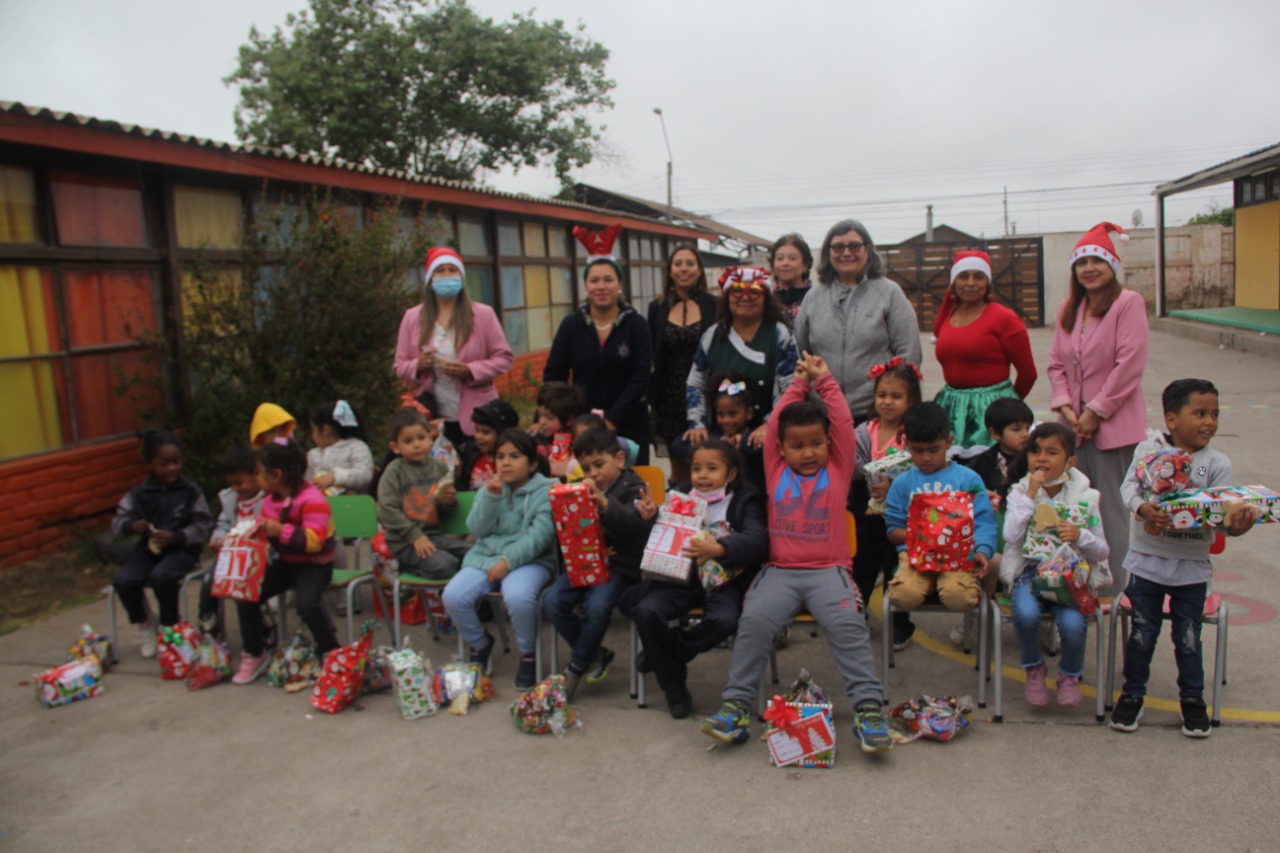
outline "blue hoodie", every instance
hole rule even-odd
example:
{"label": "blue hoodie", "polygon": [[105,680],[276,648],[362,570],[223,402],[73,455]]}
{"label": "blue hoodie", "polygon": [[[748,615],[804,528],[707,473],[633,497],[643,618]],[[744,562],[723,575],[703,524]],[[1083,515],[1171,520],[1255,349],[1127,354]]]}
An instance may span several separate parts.
{"label": "blue hoodie", "polygon": [[[948,491],[968,492],[974,495],[974,551],[982,553],[989,558],[995,553],[998,533],[994,512],[989,500],[983,480],[972,470],[952,461],[944,468],[928,475],[915,468],[893,480],[885,502],[886,507],[884,515],[887,530],[906,529],[909,505],[912,497],[918,493],[934,493]],[[899,553],[906,549],[905,544],[897,546]]]}

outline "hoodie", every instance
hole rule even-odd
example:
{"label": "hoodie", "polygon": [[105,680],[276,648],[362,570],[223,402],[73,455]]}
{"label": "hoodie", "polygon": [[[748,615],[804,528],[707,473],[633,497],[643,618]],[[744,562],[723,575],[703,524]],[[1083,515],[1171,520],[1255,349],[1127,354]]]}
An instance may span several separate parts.
{"label": "hoodie", "polygon": [[510,569],[532,564],[545,567],[554,574],[557,566],[557,539],[547,491],[557,480],[535,473],[529,481],[514,491],[504,485],[502,495],[494,495],[486,489],[479,489],[467,521],[468,530],[477,537],[476,545],[462,559],[462,565],[487,571],[504,558]]}
{"label": "hoodie", "polygon": [[280,426],[287,426],[290,437],[296,427],[296,420],[282,407],[272,403],[261,403],[254,413],[250,428],[250,441],[253,447],[259,447],[264,443],[259,438],[266,432]]}

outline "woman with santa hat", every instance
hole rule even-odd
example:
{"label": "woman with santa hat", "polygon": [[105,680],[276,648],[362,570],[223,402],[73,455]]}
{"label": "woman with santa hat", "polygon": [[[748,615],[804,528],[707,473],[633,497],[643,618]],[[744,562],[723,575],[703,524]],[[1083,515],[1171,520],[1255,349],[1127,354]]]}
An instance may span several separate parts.
{"label": "woman with santa hat", "polygon": [[1051,408],[1058,412],[1060,421],[1072,427],[1078,436],[1077,466],[1103,498],[1099,508],[1109,549],[1113,583],[1108,593],[1125,587],[1123,567],[1130,533],[1130,515],[1118,493],[1137,444],[1144,438],[1147,423],[1146,406],[1141,381],[1146,366],[1149,332],[1145,301],[1140,294],[1122,285],[1123,269],[1110,235],[1115,233],[1122,242],[1128,240],[1121,227],[1104,221],[1085,233],[1072,252],[1070,293],[1058,311],[1048,371],[1052,389]]}
{"label": "woman with santa hat", "polygon": [[[961,447],[985,446],[992,443],[984,418],[987,407],[995,400],[1004,397],[1026,398],[1038,377],[1025,324],[1013,310],[992,301],[992,262],[986,251],[968,250],[955,253],[950,274],[950,284],[934,322],[935,354],[943,372],[944,385],[935,400],[950,416],[957,445]],[[1016,370],[1016,382],[1010,380],[1012,370]]]}
{"label": "woman with santa hat", "polygon": [[396,376],[413,387],[414,393],[433,392],[440,410],[431,416],[445,419],[445,436],[456,445],[460,445],[475,432],[470,415],[476,408],[498,397],[493,381],[511,368],[513,356],[495,312],[487,305],[472,302],[465,287],[465,267],[458,253],[448,247],[435,247],[427,253],[423,301],[405,311],[400,326],[394,364]]}

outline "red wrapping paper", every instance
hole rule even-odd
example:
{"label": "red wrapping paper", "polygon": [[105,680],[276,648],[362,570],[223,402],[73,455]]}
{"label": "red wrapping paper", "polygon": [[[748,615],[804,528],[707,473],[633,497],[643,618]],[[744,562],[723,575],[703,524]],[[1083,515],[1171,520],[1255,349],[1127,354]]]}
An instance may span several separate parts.
{"label": "red wrapping paper", "polygon": [[571,585],[575,587],[595,586],[607,583],[610,577],[607,554],[599,522],[598,509],[585,484],[553,485],[549,493],[555,527]]}

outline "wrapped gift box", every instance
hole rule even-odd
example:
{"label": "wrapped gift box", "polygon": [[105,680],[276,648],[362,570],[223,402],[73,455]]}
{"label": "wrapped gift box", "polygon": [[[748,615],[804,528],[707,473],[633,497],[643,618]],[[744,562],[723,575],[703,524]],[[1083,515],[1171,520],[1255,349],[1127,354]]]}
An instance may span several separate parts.
{"label": "wrapped gift box", "polygon": [[353,703],[360,696],[365,680],[365,669],[372,641],[372,633],[367,633],[356,642],[330,652],[325,656],[322,671],[313,689],[311,703],[314,708],[330,714],[337,714]]}
{"label": "wrapped gift box", "polygon": [[56,707],[76,701],[96,697],[105,691],[102,682],[103,670],[97,656],[89,655],[38,674],[34,677],[36,697],[47,707]]}
{"label": "wrapped gift box", "polygon": [[767,724],[766,735],[771,764],[778,767],[794,765],[807,768],[830,768],[835,763],[836,737],[832,719],[832,705],[828,703],[820,704],[790,702],[776,695],[764,713]]}
{"label": "wrapped gift box", "polygon": [[1226,526],[1226,511],[1235,503],[1256,507],[1259,514],[1255,523],[1276,523],[1280,518],[1280,495],[1263,485],[1232,487],[1211,487],[1185,491],[1168,497],[1160,501],[1160,507],[1172,516],[1172,528],[1179,529]]}
{"label": "wrapped gift box", "polygon": [[[1037,522],[1033,520],[1028,529],[1022,553],[1026,559],[1043,560],[1051,556],[1062,543],[1053,528],[1041,530]],[[1098,523],[1098,518],[1095,513],[1091,513],[1089,504],[1085,502],[1069,503],[1056,503],[1046,502],[1041,505],[1049,506],[1060,520],[1067,521],[1079,528],[1087,528]]]}
{"label": "wrapped gift box", "polygon": [[588,487],[583,484],[554,485],[550,490],[549,495],[557,534],[570,582],[575,587],[595,586],[607,583],[610,576],[606,549],[599,523],[598,507],[590,497]]}
{"label": "wrapped gift box", "polygon": [[681,553],[690,539],[699,533],[706,510],[706,500],[676,492],[668,494],[658,512],[658,517],[651,531],[642,556],[641,569],[645,577],[687,585],[691,579],[692,560]]}
{"label": "wrapped gift box", "polygon": [[395,692],[403,719],[410,720],[435,715],[438,711],[438,705],[433,694],[430,662],[424,660],[420,654],[412,649],[405,648],[390,652],[387,657]]}
{"label": "wrapped gift box", "polygon": [[202,633],[188,622],[180,621],[171,626],[162,626],[157,633],[157,657],[161,670],[161,679],[172,680],[181,680],[187,678],[193,665],[199,661],[200,654],[199,649],[203,639]]}
{"label": "wrapped gift box", "polygon": [[907,552],[910,565],[920,571],[934,572],[971,570],[970,555],[974,547],[974,496],[967,491],[921,492],[913,496],[909,505],[907,525]]}

